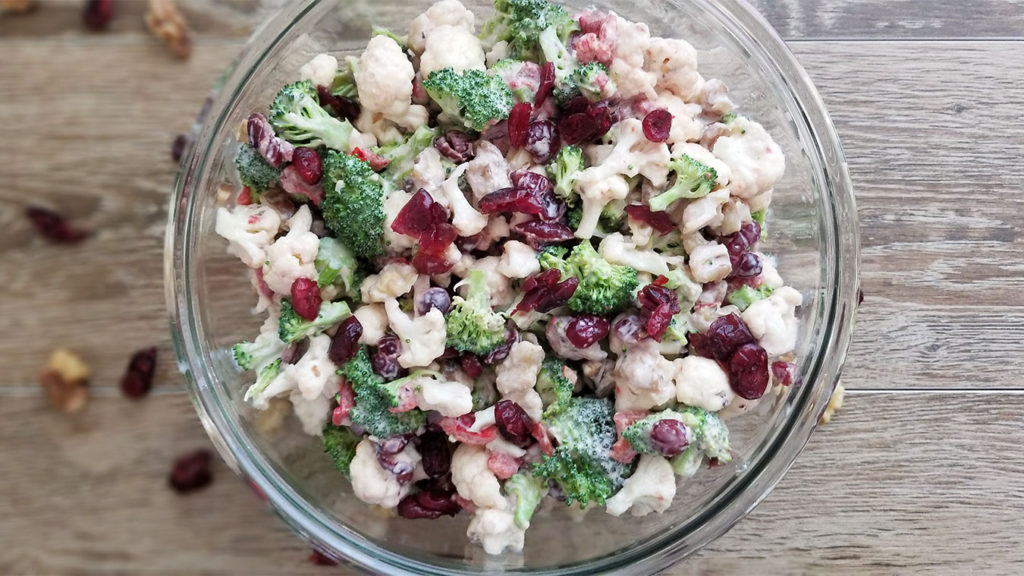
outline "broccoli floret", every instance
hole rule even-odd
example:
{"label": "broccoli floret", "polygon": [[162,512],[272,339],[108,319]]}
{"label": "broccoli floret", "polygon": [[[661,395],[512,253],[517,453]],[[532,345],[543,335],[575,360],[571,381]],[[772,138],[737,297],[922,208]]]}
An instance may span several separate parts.
{"label": "broccoli floret", "polygon": [[466,297],[454,296],[450,312],[446,315],[447,344],[461,352],[471,352],[478,355],[486,355],[505,342],[505,333],[506,317],[501,313],[492,311],[485,272],[481,270],[470,270],[464,280],[468,286]]}
{"label": "broccoli floret", "polygon": [[571,401],[573,390],[573,385],[563,374],[564,362],[557,358],[552,357],[544,359],[535,387],[543,402],[544,408],[543,417],[547,418],[564,411]]}
{"label": "broccoli floret", "polygon": [[311,81],[306,80],[287,85],[276,96],[270,110],[269,119],[278,136],[296,145],[316,148],[322,144],[336,150],[348,150],[350,138],[355,128],[346,120],[339,120],[331,116],[325,109],[320,106],[317,91]]}
{"label": "broccoli floret", "polygon": [[434,140],[439,134],[438,129],[423,125],[418,128],[404,141],[376,148],[374,152],[390,161],[382,174],[399,184],[412,172],[416,157],[425,149],[431,146]]}
{"label": "broccoli floret", "polygon": [[618,312],[627,307],[633,302],[635,290],[639,283],[636,270],[627,266],[611,264],[601,257],[588,241],[583,241],[575,247],[566,262],[574,270],[579,282],[579,286],[567,303],[574,312],[601,315],[608,315]]}
{"label": "broccoli floret", "polygon": [[563,103],[574,95],[579,93],[578,89],[574,90],[572,79],[573,72],[577,69],[578,63],[576,59],[568,50],[564,40],[559,38],[555,28],[546,28],[539,34],[538,43],[543,54],[543,61],[554,64],[555,80],[555,87],[554,94],[559,103]]}
{"label": "broccoli floret", "polygon": [[676,343],[685,346],[688,342],[688,334],[696,332],[694,328],[690,326],[688,320],[689,312],[682,312],[673,316],[662,338],[663,342]]}
{"label": "broccoli floret", "polygon": [[565,260],[569,252],[569,248],[562,246],[546,246],[538,254],[538,261],[543,270],[556,269],[562,271],[562,279],[569,277],[574,275],[574,271],[568,265]]}
{"label": "broccoli floret", "polygon": [[347,302],[325,302],[321,305],[318,315],[312,322],[301,317],[294,309],[289,298],[281,300],[281,312],[279,322],[279,338],[285,343],[295,342],[305,337],[316,335],[339,323],[352,314]]}
{"label": "broccoli floret", "polygon": [[358,91],[354,77],[354,73],[358,66],[358,59],[352,55],[346,58],[346,67],[339,69],[329,89],[332,95],[347,98],[354,101],[358,101]]}
{"label": "broccoli floret", "polygon": [[449,121],[477,131],[482,131],[495,122],[507,117],[514,103],[510,89],[500,77],[492,76],[481,70],[469,70],[459,73],[450,68],[433,71],[423,83],[425,89],[431,98],[439,105]]}
{"label": "broccoli floret", "polygon": [[614,407],[609,399],[574,397],[563,411],[545,420],[549,431],[559,443],[553,455],[544,457],[534,465],[532,471],[535,476],[557,482],[564,492],[568,502],[579,501],[584,507],[591,502],[602,504],[619,488],[630,472],[630,467],[611,459],[610,450],[617,437],[613,419]]}
{"label": "broccoli floret", "polygon": [[501,78],[510,88],[511,94],[516,102],[524,102],[533,103],[536,96],[536,92],[530,84],[522,81],[522,69],[525,64],[523,61],[507,58],[498,61],[490,67],[490,72]]}
{"label": "broccoli floret", "polygon": [[233,357],[237,365],[243,370],[256,369],[267,364],[283,352],[285,344],[272,334],[258,336],[254,342],[245,341],[237,343],[232,347]]}
{"label": "broccoli floret", "polygon": [[759,224],[761,232],[760,233],[759,240],[763,240],[766,238],[767,230],[765,223],[766,221],[766,209],[762,209],[751,214],[753,220]]}
{"label": "broccoli floret", "polygon": [[627,216],[624,209],[626,205],[626,199],[618,199],[610,201],[603,206],[599,219],[599,226],[602,231],[609,233],[615,232],[620,230],[625,222]]}
{"label": "broccoli floret", "polygon": [[574,230],[578,229],[582,220],[583,212],[582,205],[576,205],[569,208],[566,215],[567,219],[567,225]]}
{"label": "broccoli floret", "polygon": [[384,27],[374,25],[371,29],[371,36],[385,36],[393,40],[401,47],[403,51],[406,50],[407,46],[406,38],[401,36],[390,30]]}
{"label": "broccoli floret", "polygon": [[360,290],[361,283],[366,276],[366,271],[353,254],[343,243],[333,237],[324,237],[320,241],[315,263],[315,267],[318,273],[318,285],[322,287],[336,284],[344,297],[358,303],[361,297]]}
{"label": "broccoli floret", "polygon": [[[689,447],[694,448],[704,456],[726,462],[731,460],[728,429],[717,415],[695,406],[689,406],[681,411],[665,410],[636,421],[625,429],[622,434],[634,450],[642,454],[661,454],[651,443],[651,430],[658,421],[665,419],[674,419],[682,422],[689,431]],[[686,458],[693,458],[692,454]],[[682,456],[685,452],[676,457]]]}
{"label": "broccoli floret", "polygon": [[235,158],[235,165],[238,172],[240,181],[254,193],[259,194],[271,188],[279,181],[281,170],[270,165],[254,147],[248,144],[242,144]]}
{"label": "broccoli floret", "polygon": [[664,211],[672,204],[678,200],[699,198],[708,194],[715,187],[717,176],[716,170],[684,154],[679,158],[671,161],[668,165],[669,169],[676,174],[675,183],[669,189],[650,200],[649,207],[652,211]]}
{"label": "broccoli floret", "polygon": [[505,482],[504,487],[506,495],[515,497],[514,514],[514,522],[520,529],[525,530],[529,528],[531,518],[533,514],[547,490],[546,483],[540,478],[534,476],[527,472],[521,472],[514,475]]}
{"label": "broccoli floret", "polygon": [[355,357],[340,368],[338,373],[343,375],[352,387],[355,394],[355,405],[349,415],[353,424],[361,427],[369,434],[379,438],[385,438],[414,431],[425,423],[425,414],[417,409],[395,414],[389,410],[395,405],[382,378],[373,371],[366,346],[360,348]]}
{"label": "broccoli floret", "polygon": [[571,145],[562,147],[548,166],[548,172],[555,181],[554,188],[555,194],[564,199],[575,201],[577,197],[574,191],[574,185],[580,173],[585,167],[582,148]]}
{"label": "broccoli floret", "polygon": [[685,268],[670,266],[670,272],[665,276],[667,280],[665,287],[676,292],[678,301],[682,309],[689,309],[698,298],[703,290],[702,286],[693,280]]}
{"label": "broccoli floret", "polygon": [[385,195],[384,185],[379,175],[374,172],[368,163],[355,156],[331,150],[327,152],[323,165],[323,184],[325,196],[321,206],[326,226],[358,257],[369,259],[384,253],[384,234],[385,214],[383,206]]}
{"label": "broccoli floret", "polygon": [[472,392],[473,410],[478,411],[483,410],[494,405],[501,398],[496,387],[493,373],[488,377],[479,377],[474,380]]}
{"label": "broccoli floret", "polygon": [[[559,103],[564,103],[576,96],[582,95],[591,101],[595,102],[606,98],[614,92],[615,86],[605,66],[598,62],[591,62],[577,66],[564,76],[554,92],[556,98]],[[558,79],[557,73],[558,69],[556,63],[556,84]]]}
{"label": "broccoli floret", "polygon": [[264,391],[275,378],[280,374],[282,361],[281,358],[278,358],[260,369],[256,382],[248,388],[244,396],[244,400],[247,401]]}
{"label": "broccoli floret", "polygon": [[561,6],[544,0],[496,0],[494,4],[497,14],[482,25],[481,38],[489,45],[502,40],[508,42],[509,53],[511,57],[522,60],[539,61],[538,38],[543,29],[553,28],[555,36],[563,43],[567,41],[571,33],[579,29],[578,23]]}
{"label": "broccoli floret", "polygon": [[740,288],[730,292],[726,296],[727,303],[737,306],[742,312],[753,303],[766,298],[772,294],[773,288],[763,285],[756,289],[746,285]]}
{"label": "broccoli floret", "polygon": [[324,450],[331,458],[335,466],[346,478],[350,478],[350,465],[355,455],[356,448],[361,438],[346,427],[335,426],[329,423],[323,428],[322,439]]}

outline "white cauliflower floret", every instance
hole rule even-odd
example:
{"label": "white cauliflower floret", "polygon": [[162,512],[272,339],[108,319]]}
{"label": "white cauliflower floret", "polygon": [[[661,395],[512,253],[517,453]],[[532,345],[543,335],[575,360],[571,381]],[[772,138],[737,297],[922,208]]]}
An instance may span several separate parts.
{"label": "white cauliflower floret", "polygon": [[519,404],[530,417],[536,421],[540,419],[543,409],[543,401],[539,395],[534,389],[545,355],[544,350],[541,346],[527,341],[520,341],[512,346],[508,357],[496,367],[496,387],[503,397]]}
{"label": "white cauliflower floret", "polygon": [[745,199],[748,206],[752,213],[768,209],[771,202],[773,194],[773,189],[769,189],[750,198]]}
{"label": "white cauliflower floret", "polygon": [[428,78],[432,72],[450,67],[456,72],[463,72],[470,69],[485,70],[485,55],[479,39],[474,33],[460,26],[443,25],[435,28],[427,35],[424,50],[420,58],[420,73],[423,78]]}
{"label": "white cauliflower floret", "polygon": [[507,502],[501,491],[501,487],[497,478],[487,465],[488,453],[483,447],[463,443],[459,445],[452,456],[451,467],[452,481],[461,497],[471,501],[478,507],[483,508],[505,509]]}
{"label": "white cauliflower floret", "polygon": [[[370,147],[375,146],[378,141],[381,145],[400,142],[403,137],[396,124],[379,114],[368,111],[359,115],[354,123],[355,128],[361,134],[360,141],[366,140],[367,142],[372,139],[373,143]],[[362,144],[355,144],[350,142],[350,149],[358,147],[365,150],[369,149]]]}
{"label": "white cauliflower floret", "polygon": [[341,377],[335,373],[337,368],[333,362],[328,358],[328,353],[331,343],[331,336],[322,334],[309,338],[309,347],[300,360],[284,367],[282,373],[295,382],[295,386],[305,399],[312,400],[319,396],[332,397],[339,389]]}
{"label": "white cauliflower floret", "polygon": [[557,316],[549,319],[545,332],[549,345],[558,356],[570,360],[577,360],[600,361],[607,358],[607,354],[598,342],[595,342],[588,347],[582,349],[575,346],[568,338],[566,331],[568,324],[574,318],[570,316]]}
{"label": "white cauliflower floret", "polygon": [[266,251],[266,261],[263,265],[263,278],[269,288],[278,294],[290,295],[292,283],[299,278],[315,279],[317,275],[314,262],[319,248],[319,237],[309,229],[312,224],[312,215],[307,205],[302,205],[292,218],[288,221],[289,231],[286,235],[276,240]]}
{"label": "white cauliflower floret", "polygon": [[675,398],[676,390],[673,380],[676,370],[674,364],[662,356],[658,349],[658,343],[651,339],[647,339],[629,348],[616,362],[615,369],[616,391],[615,406],[616,411],[631,410],[648,410],[665,404]]}
{"label": "white cauliflower floret", "polygon": [[509,177],[510,170],[504,156],[496,146],[487,140],[480,140],[476,145],[475,157],[469,162],[465,175],[468,183],[473,193],[475,200],[479,201],[482,197],[498,190],[513,186]]}
{"label": "white cauliflower floret", "polygon": [[710,79],[705,82],[700,93],[697,98],[697,101],[705,111],[717,115],[724,115],[732,112],[735,106],[728,95],[728,87],[719,79]]}
{"label": "white cauliflower floret", "polygon": [[476,510],[467,530],[467,535],[472,542],[480,542],[487,554],[495,555],[500,554],[507,549],[516,552],[523,550],[525,535],[525,530],[519,527],[514,520],[514,514],[509,510],[490,508],[481,508]]}
{"label": "white cauliflower floret", "polygon": [[417,406],[423,411],[436,410],[444,417],[457,417],[471,412],[473,408],[471,389],[460,382],[438,380],[428,377],[412,379],[408,385],[414,390]]}
{"label": "white cauliflower floret", "polygon": [[785,169],[785,158],[781,149],[764,128],[759,123],[742,116],[736,118],[730,125],[732,132],[728,135],[718,138],[713,149],[713,154],[730,167],[731,173],[730,187],[733,194],[741,198],[751,198],[772,188],[783,176]]}
{"label": "white cauliflower floret", "polygon": [[729,201],[730,190],[726,188],[709,193],[705,196],[690,202],[683,210],[681,232],[687,234],[698,231],[707,226],[715,226],[721,223],[723,218],[722,210],[725,203]]}
{"label": "white cauliflower floret", "polygon": [[768,255],[757,253],[760,258],[762,265],[761,280],[762,278],[762,285],[775,289],[782,287],[784,282],[777,270],[776,262],[774,257]]}
{"label": "white cauliflower floret", "polygon": [[661,513],[668,509],[676,493],[676,481],[672,466],[664,457],[644,454],[640,458],[636,470],[624,483],[619,492],[606,501],[606,510],[610,515],[619,516],[630,509],[633,516],[643,516],[652,512]]}
{"label": "white cauliflower floret", "polygon": [[490,452],[507,454],[515,458],[520,458],[526,455],[527,451],[506,440],[500,435],[500,434],[494,439],[486,444],[486,449]]}
{"label": "white cauliflower floret", "polygon": [[438,189],[445,179],[445,170],[441,160],[441,156],[437,149],[432,146],[426,148],[416,157],[410,177],[412,181],[414,189],[418,190],[422,188],[428,191],[433,197]]}
{"label": "white cauliflower floret", "polygon": [[492,307],[502,308],[510,304],[516,295],[512,287],[510,279],[498,270],[501,260],[499,257],[489,256],[472,262],[466,270],[479,270],[484,272],[486,277],[487,287]]}
{"label": "white cauliflower floret", "polygon": [[412,319],[402,311],[397,300],[391,299],[384,303],[389,320],[391,328],[400,339],[402,351],[398,358],[399,365],[406,368],[427,366],[444,353],[446,337],[446,331],[443,313],[433,307],[428,313]]}
{"label": "white cauliflower floret", "polygon": [[391,262],[384,266],[379,273],[367,276],[361,286],[361,296],[363,302],[372,303],[382,303],[390,299],[395,299],[406,294],[411,290],[419,275],[415,268],[411,265],[403,262]]}
{"label": "white cauliflower floret", "polygon": [[713,227],[713,231],[720,236],[726,236],[738,232],[744,224],[752,220],[751,212],[747,204],[742,199],[736,198],[732,198],[721,206],[722,219],[717,225]]}
{"label": "white cauliflower floret", "polygon": [[350,465],[350,476],[353,493],[361,500],[369,504],[376,505],[386,508],[395,508],[403,497],[409,492],[410,484],[401,484],[395,475],[383,468],[377,460],[375,447],[369,439],[363,439],[356,447],[355,455]]}
{"label": "white cauliflower floret", "polygon": [[414,129],[428,121],[425,108],[412,104],[413,80],[415,76],[415,70],[399,44],[389,36],[379,35],[371,38],[361,56],[353,73],[358,92],[359,102],[365,112],[374,115],[378,114],[406,128]]}
{"label": "white cauliflower floret", "polygon": [[619,97],[625,99],[642,96],[653,100],[656,96],[655,87],[658,78],[657,74],[644,69],[646,51],[651,41],[648,25],[641,23],[634,23],[616,16],[616,39],[613,57],[609,70],[610,75],[615,83]]}
{"label": "white cauliflower floret", "polygon": [[280,215],[274,209],[262,204],[244,205],[235,206],[231,211],[223,207],[217,209],[215,232],[230,242],[226,252],[238,257],[250,268],[260,268],[266,259],[266,251],[279,231],[281,223]]}
{"label": "white cauliflower floret", "polygon": [[333,83],[335,77],[338,72],[338,62],[336,58],[326,53],[322,53],[317,55],[299,69],[299,80],[310,80],[314,86],[321,86],[330,87]]}
{"label": "white cauliflower floret", "polygon": [[689,257],[689,266],[692,278],[696,281],[702,283],[715,282],[728,276],[732,270],[727,248],[723,244],[713,243],[708,243],[695,248]]}
{"label": "white cauliflower floret", "polygon": [[796,290],[786,285],[775,290],[772,295],[765,299],[752,303],[742,314],[742,318],[758,342],[770,356],[776,356],[790,352],[795,348],[798,326],[795,310],[802,302],[802,295]]}
{"label": "white cauliflower floret", "polygon": [[415,54],[420,55],[424,49],[427,36],[437,27],[446,25],[460,27],[469,32],[474,32],[475,19],[474,14],[463,6],[458,0],[445,0],[435,3],[422,14],[416,17],[410,24],[407,42],[408,46]]}
{"label": "white cauliflower floret", "polygon": [[331,410],[331,403],[330,398],[320,395],[312,399],[307,399],[297,390],[293,390],[289,398],[295,415],[299,419],[304,433],[313,436],[320,436],[330,416]]}
{"label": "white cauliflower floret", "polygon": [[505,243],[503,255],[501,256],[497,271],[509,278],[525,278],[541,271],[536,251],[520,241],[511,240]]}
{"label": "white cauliflower floret", "polygon": [[729,384],[729,377],[715,360],[692,355],[673,361],[678,370],[675,380],[677,401],[686,405],[699,407],[710,412],[716,412],[729,405],[735,396]]}
{"label": "white cauliflower floret", "polygon": [[400,212],[413,196],[413,194],[400,190],[395,190],[386,196],[383,206],[385,214],[384,237],[386,252],[391,255],[399,255],[409,252],[415,247],[417,242],[416,238],[396,232],[392,229],[392,225]]}
{"label": "white cauliflower floret", "polygon": [[638,250],[628,238],[617,232],[604,237],[598,248],[599,254],[610,263],[629,266],[641,272],[647,272],[653,275],[667,275],[669,270],[667,257],[663,256],[652,250]]}
{"label": "white cauliflower floret", "polygon": [[468,163],[464,163],[455,168],[449,177],[442,184],[440,188],[448,207],[452,213],[452,224],[461,236],[467,237],[475,235],[485,229],[488,223],[488,217],[478,211],[472,206],[459,186],[459,179],[468,167]]}
{"label": "white cauliflower floret", "polygon": [[387,330],[389,323],[386,311],[384,305],[379,304],[366,304],[361,306],[354,311],[353,315],[358,319],[363,330],[359,340],[360,344],[372,346],[376,346]]}
{"label": "white cauliflower floret", "polygon": [[660,93],[654,103],[656,107],[665,109],[673,116],[670,132],[666,142],[671,144],[699,140],[703,132],[704,125],[700,118],[702,110],[699,105],[687,102],[675,95],[667,93]]}
{"label": "white cauliflower floret", "polygon": [[657,82],[656,87],[659,91],[666,90],[673,93],[688,102],[695,101],[703,89],[704,81],[697,69],[697,52],[690,43],[680,39],[652,38],[648,44],[646,54],[646,69],[657,74]]}

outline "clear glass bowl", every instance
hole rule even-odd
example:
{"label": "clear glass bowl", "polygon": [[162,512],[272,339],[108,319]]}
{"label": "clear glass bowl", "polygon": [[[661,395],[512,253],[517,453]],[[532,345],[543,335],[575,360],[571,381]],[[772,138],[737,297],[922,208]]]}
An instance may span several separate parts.
{"label": "clear glass bowl", "polygon": [[[256,299],[243,265],[225,253],[226,244],[213,231],[219,184],[232,181],[231,143],[240,124],[252,110],[265,109],[279,87],[295,78],[299,67],[318,52],[358,53],[368,39],[371,23],[401,30],[431,3],[409,2],[350,3],[333,0],[307,0],[293,4],[257,31],[207,106],[178,177],[167,236],[165,269],[167,296],[180,364],[200,419],[227,462],[256,485],[280,516],[317,548],[369,570],[382,573],[447,574],[505,571],[538,574],[650,574],[673,564],[726,531],[766,496],[804,447],[837,382],[853,326],[858,285],[858,238],[854,200],[840,143],[818,95],[802,68],[760,15],[740,0],[688,0],[684,2],[596,2],[596,6],[648,24],[653,35],[685,38],[699,50],[701,73],[724,80],[742,112],[763,123],[787,154],[787,170],[768,215],[767,250],[777,256],[782,276],[805,296],[797,349],[802,384],[780,395],[765,398],[753,413],[730,421],[736,455],[732,464],[702,471],[681,484],[673,506],[662,515],[616,518],[592,509],[581,522],[560,506],[538,513],[528,533],[524,553],[491,558],[465,540],[468,515],[425,522],[383,517],[352,496],[348,482],[335,471],[316,440],[303,435],[291,418],[277,433],[263,433],[241,398],[247,383],[231,361],[230,345],[255,334],[262,319],[249,313]],[[466,3],[483,20],[491,11],[489,3]]]}

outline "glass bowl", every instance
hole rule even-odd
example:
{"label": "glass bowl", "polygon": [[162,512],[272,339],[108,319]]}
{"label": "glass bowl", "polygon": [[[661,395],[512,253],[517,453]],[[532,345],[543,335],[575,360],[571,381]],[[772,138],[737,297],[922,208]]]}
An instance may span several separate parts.
{"label": "glass bowl", "polygon": [[[522,553],[491,557],[466,540],[467,515],[430,521],[414,521],[380,515],[358,500],[315,440],[302,434],[293,418],[271,433],[241,400],[248,378],[233,365],[229,346],[256,334],[262,318],[250,314],[256,299],[243,265],[225,252],[226,243],[213,232],[216,207],[225,200],[219,186],[232,180],[231,144],[239,126],[252,110],[265,109],[280,86],[295,79],[299,67],[318,52],[358,53],[368,40],[371,24],[402,30],[431,3],[308,0],[292,4],[258,30],[222,82],[195,128],[194,142],[181,167],[170,212],[165,264],[167,296],[180,365],[201,421],[226,461],[258,487],[275,510],[296,531],[325,553],[377,573],[452,574],[505,571],[538,574],[648,574],[664,569],[724,533],[763,499],[793,462],[811,434],[837,382],[851,336],[858,288],[858,239],[854,200],[841,147],[821,100],[802,68],[760,15],[740,0],[688,0],[684,2],[596,2],[597,9],[611,9],[630,20],[648,23],[652,35],[687,39],[698,49],[701,73],[724,80],[741,111],[763,124],[787,154],[787,173],[777,187],[767,222],[766,251],[776,255],[781,276],[804,295],[797,351],[801,384],[764,398],[752,413],[730,421],[736,459],[731,464],[703,470],[681,483],[672,507],[661,515],[616,518],[594,509],[581,519],[561,506],[542,510],[535,516]],[[480,23],[491,11],[490,4],[469,3]],[[569,8],[584,8],[583,3],[566,3]]]}

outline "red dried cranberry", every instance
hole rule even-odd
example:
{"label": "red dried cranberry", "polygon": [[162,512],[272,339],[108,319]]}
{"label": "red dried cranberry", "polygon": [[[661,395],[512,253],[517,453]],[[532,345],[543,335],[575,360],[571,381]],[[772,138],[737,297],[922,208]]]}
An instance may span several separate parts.
{"label": "red dried cranberry", "polygon": [[462,236],[456,239],[455,244],[458,249],[464,254],[477,250],[479,245],[485,240],[485,234],[482,232],[471,236],[466,237]]}
{"label": "red dried cranberry", "polygon": [[858,306],[862,304],[864,300],[864,292],[859,288],[858,287],[857,296],[857,304]]}
{"label": "red dried cranberry", "polygon": [[737,395],[748,400],[759,399],[766,391],[769,383],[768,358],[766,351],[759,345],[751,343],[741,346],[734,351],[729,361],[730,386]]}
{"label": "red dried cranberry", "polygon": [[401,345],[400,340],[395,334],[385,334],[378,343],[376,351],[371,355],[371,362],[374,372],[387,380],[395,379],[400,373],[400,366],[397,359],[401,352]]}
{"label": "red dried cranberry", "polygon": [[270,165],[277,167],[292,160],[295,148],[292,144],[275,136],[275,132],[266,116],[257,112],[250,115],[247,122],[247,131],[251,144]]}
{"label": "red dried cranberry", "polygon": [[526,190],[509,187],[498,190],[482,197],[478,203],[478,208],[481,213],[488,214],[507,212],[520,212],[526,214],[539,214],[544,211],[544,205]]}
{"label": "red dried cranberry", "polygon": [[419,236],[419,253],[423,253],[427,255],[443,258],[449,246],[451,246],[458,236],[456,229],[450,224],[446,223],[436,224],[434,228]]}
{"label": "red dried cranberry", "polygon": [[472,139],[465,133],[458,131],[450,131],[441,136],[437,137],[433,142],[433,146],[444,156],[458,163],[466,162],[474,157],[474,153],[472,145]]}
{"label": "red dried cranberry", "polygon": [[642,128],[645,135],[649,141],[658,143],[665,142],[670,135],[673,117],[666,109],[655,109],[646,114],[642,122]]}
{"label": "red dried cranberry", "polygon": [[563,105],[563,109],[566,115],[581,113],[586,113],[591,104],[590,100],[584,96],[580,95],[570,99]]}
{"label": "red dried cranberry", "polygon": [[281,173],[280,178],[280,185],[283,190],[289,194],[295,196],[308,198],[316,206],[320,206],[324,198],[325,193],[322,187],[318,184],[311,185],[307,183],[301,173],[297,164],[293,163],[285,168]]}
{"label": "red dried cranberry", "polygon": [[571,277],[562,282],[558,282],[561,276],[561,271],[552,269],[531,276],[523,283],[522,288],[525,295],[512,314],[534,310],[541,312],[548,312],[565,304],[573,294],[578,287],[579,282],[576,277]]}
{"label": "red dried cranberry", "polygon": [[737,234],[745,240],[748,246],[753,246],[760,240],[761,230],[760,224],[756,221],[752,220],[743,224],[740,230]]}
{"label": "red dried cranberry", "polygon": [[295,342],[290,343],[284,350],[281,355],[281,362],[284,364],[293,364],[299,361],[304,354],[309,350],[309,338],[303,338]]}
{"label": "red dried cranberry", "polygon": [[652,283],[646,286],[637,293],[638,301],[642,309],[646,311],[652,311],[667,303],[673,314],[680,313],[680,308],[678,304],[677,294],[673,291],[661,285]]}
{"label": "red dried cranberry", "polygon": [[522,148],[526,146],[527,142],[528,129],[530,122],[532,111],[532,106],[528,103],[517,103],[511,110],[508,119],[508,130],[510,145],[514,148]]}
{"label": "red dried cranberry", "polygon": [[95,30],[101,30],[106,29],[113,16],[113,0],[88,0],[83,16],[84,23],[89,28]]}
{"label": "red dried cranberry", "polygon": [[546,287],[552,287],[560,281],[561,277],[561,271],[554,269],[550,269],[545,271],[532,275],[525,279],[521,287],[524,292],[530,292],[539,286]]}
{"label": "red dried cranberry", "polygon": [[430,206],[430,222],[434,225],[442,224],[447,222],[449,218],[449,212],[444,206],[436,202]]}
{"label": "red dried cranberry", "polygon": [[319,183],[322,177],[322,163],[319,155],[315,150],[305,147],[299,147],[294,151],[292,159],[293,164],[297,169],[299,175],[306,184],[314,185]]}
{"label": "red dried cranberry", "polygon": [[685,450],[689,443],[688,436],[688,431],[685,425],[681,421],[674,419],[669,418],[660,420],[653,425],[650,438],[652,447],[665,457],[670,458],[679,454]]}
{"label": "red dried cranberry", "polygon": [[777,361],[771,364],[771,372],[776,382],[783,386],[791,386],[796,382],[797,374],[797,365],[791,362]]}
{"label": "red dried cranberry", "polygon": [[498,430],[505,439],[517,445],[527,444],[532,441],[531,432],[534,423],[522,407],[510,400],[502,399],[495,404],[494,411],[496,423]]}
{"label": "red dried cranberry", "polygon": [[649,225],[656,231],[661,234],[666,234],[676,229],[676,225],[671,220],[666,212],[662,211],[651,211],[648,207],[635,204],[627,205],[624,210],[629,218]]}
{"label": "red dried cranberry", "polygon": [[29,207],[25,212],[37,231],[50,240],[57,243],[76,243],[87,237],[88,233],[71,227],[64,217],[53,211],[38,207]]}
{"label": "red dried cranberry", "polygon": [[332,95],[327,87],[323,86],[317,86],[318,97],[320,105],[340,119],[353,121],[357,119],[360,113],[360,105],[355,101],[349,98]]}
{"label": "red dried cranberry", "polygon": [[450,262],[443,256],[429,254],[425,251],[418,251],[414,257],[411,263],[418,273],[429,275],[437,275],[446,273],[451,270],[454,264]]}
{"label": "red dried cranberry", "polygon": [[539,86],[535,96],[534,106],[539,109],[553,90],[556,78],[555,70],[555,66],[553,62],[546,62],[541,68],[541,78]]}
{"label": "red dried cranberry", "polygon": [[341,324],[332,339],[328,353],[328,357],[336,366],[340,366],[354,358],[358,350],[359,344],[359,340],[363,333],[363,328],[360,322],[356,316],[352,315],[345,319]]}
{"label": "red dried cranberry", "polygon": [[424,472],[431,478],[440,478],[445,476],[450,472],[451,456],[451,446],[445,433],[437,431],[428,431],[420,436],[419,450],[421,455]]}
{"label": "red dried cranberry", "polygon": [[582,349],[587,348],[604,338],[608,334],[610,327],[608,320],[599,316],[591,315],[582,315],[574,317],[567,325],[566,332],[566,336],[571,343],[578,348]]}
{"label": "red dried cranberry", "polygon": [[308,559],[310,563],[320,566],[335,566],[339,563],[337,561],[316,549],[313,549]]}
{"label": "red dried cranberry", "polygon": [[188,135],[184,134],[178,134],[174,140],[172,146],[172,157],[175,162],[180,162],[189,141]]}
{"label": "red dried cranberry", "polygon": [[451,297],[445,288],[435,287],[431,287],[423,292],[417,297],[416,312],[419,315],[427,314],[431,309],[437,309],[446,315],[451,305]]}
{"label": "red dried cranberry", "polygon": [[552,222],[541,220],[532,220],[515,225],[513,229],[516,233],[521,234],[531,247],[536,248],[549,244],[554,244],[568,242],[575,239],[573,231],[566,225],[560,222]]}
{"label": "red dried cranberry", "polygon": [[541,195],[553,191],[553,184],[545,175],[529,170],[518,170],[510,174],[510,178],[514,188],[520,190],[527,192],[532,195]]}
{"label": "red dried cranberry", "polygon": [[417,238],[434,227],[432,207],[435,203],[431,195],[426,190],[421,188],[402,208],[392,223],[391,228],[395,232]]}
{"label": "red dried cranberry", "polygon": [[121,389],[126,396],[134,399],[143,397],[151,390],[155,373],[157,349],[152,347],[135,352],[131,358],[125,374],[121,382]]}
{"label": "red dried cranberry", "polygon": [[179,493],[188,493],[203,488],[212,481],[212,473],[211,469],[212,455],[208,450],[201,449],[188,453],[176,459],[171,473],[168,479],[170,485]]}
{"label": "red dried cranberry", "polygon": [[461,510],[461,506],[452,498],[453,494],[442,491],[428,490],[418,492],[413,496],[419,505],[428,510],[437,511],[450,516],[455,516]]}
{"label": "red dried cranberry", "polygon": [[482,374],[483,370],[482,364],[477,356],[467,352],[460,357],[460,363],[464,373],[471,378],[476,379]]}
{"label": "red dried cranberry", "polygon": [[321,294],[316,281],[308,278],[297,278],[292,284],[291,288],[292,306],[297,314],[308,321],[312,321],[316,319],[319,313],[322,301]]}
{"label": "red dried cranberry", "polygon": [[671,304],[667,303],[663,303],[658,306],[650,315],[646,323],[646,332],[655,340],[660,342],[662,336],[670,324],[673,314]]}
{"label": "red dried cranberry", "polygon": [[740,256],[738,260],[733,266],[732,275],[744,278],[754,277],[761,273],[762,269],[762,263],[757,254],[747,252]]}
{"label": "red dried cranberry", "polygon": [[546,163],[557,153],[559,138],[557,125],[550,121],[545,120],[530,123],[528,128],[525,148],[529,153],[535,163]]}
{"label": "red dried cranberry", "polygon": [[481,132],[481,139],[490,142],[496,146],[503,154],[507,154],[510,148],[507,125],[507,120],[503,120]]}
{"label": "red dried cranberry", "polygon": [[506,327],[506,341],[480,359],[484,364],[493,365],[504,361],[509,355],[511,347],[518,341],[519,337],[517,331],[511,327]]}
{"label": "red dried cranberry", "polygon": [[711,356],[721,361],[727,360],[737,348],[755,341],[753,336],[740,316],[736,314],[730,314],[718,318],[712,322],[706,334],[707,339],[706,343]]}
{"label": "red dried cranberry", "polygon": [[416,494],[407,496],[400,501],[397,508],[399,516],[409,519],[436,519],[444,515],[454,516],[461,510],[461,506],[451,498],[446,496],[443,498],[428,492],[420,492]]}

